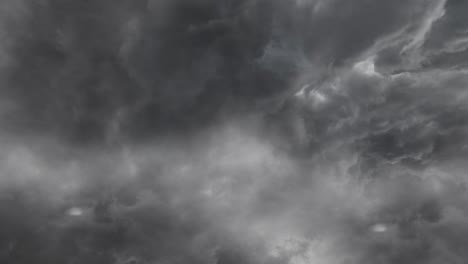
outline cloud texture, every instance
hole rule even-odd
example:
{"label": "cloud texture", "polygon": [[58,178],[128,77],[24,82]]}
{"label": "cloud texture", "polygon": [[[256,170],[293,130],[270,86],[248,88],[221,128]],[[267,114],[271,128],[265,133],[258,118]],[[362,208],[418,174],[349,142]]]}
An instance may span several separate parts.
{"label": "cloud texture", "polygon": [[468,179],[466,175],[468,152],[468,21],[466,15],[468,4],[457,0],[137,0],[103,0],[87,1],[65,0],[3,0],[0,9],[0,262],[8,264],[99,264],[369,264],[463,264],[468,258]]}

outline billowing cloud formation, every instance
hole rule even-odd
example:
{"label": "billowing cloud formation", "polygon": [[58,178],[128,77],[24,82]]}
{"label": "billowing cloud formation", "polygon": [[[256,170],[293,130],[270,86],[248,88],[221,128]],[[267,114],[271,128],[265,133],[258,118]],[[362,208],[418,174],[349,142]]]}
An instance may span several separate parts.
{"label": "billowing cloud formation", "polygon": [[73,1],[69,0],[17,1],[7,0],[0,3],[0,216],[0,263],[88,263],[111,264],[176,263],[329,264],[370,263],[453,264],[466,263],[468,226],[466,161],[468,157],[468,79],[466,61],[468,23],[464,17],[468,7],[463,1],[449,0],[372,1],[322,0],[195,0]]}

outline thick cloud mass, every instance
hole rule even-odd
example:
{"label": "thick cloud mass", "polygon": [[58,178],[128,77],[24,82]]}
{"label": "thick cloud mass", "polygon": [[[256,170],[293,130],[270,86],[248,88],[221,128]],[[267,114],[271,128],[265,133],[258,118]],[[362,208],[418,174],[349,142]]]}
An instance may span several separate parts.
{"label": "thick cloud mass", "polygon": [[468,165],[468,3],[455,0],[229,0],[3,0],[0,9],[0,264],[186,264],[462,264],[468,262]]}

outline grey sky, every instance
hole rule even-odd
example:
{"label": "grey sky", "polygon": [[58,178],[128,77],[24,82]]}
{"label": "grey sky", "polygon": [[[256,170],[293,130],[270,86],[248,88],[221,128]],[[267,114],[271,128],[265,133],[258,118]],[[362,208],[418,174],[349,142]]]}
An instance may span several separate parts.
{"label": "grey sky", "polygon": [[457,0],[133,0],[41,0],[5,0],[0,3],[0,264],[70,264],[74,263],[107,264],[356,264],[463,264],[468,259],[467,182],[468,134],[468,36],[467,3]]}

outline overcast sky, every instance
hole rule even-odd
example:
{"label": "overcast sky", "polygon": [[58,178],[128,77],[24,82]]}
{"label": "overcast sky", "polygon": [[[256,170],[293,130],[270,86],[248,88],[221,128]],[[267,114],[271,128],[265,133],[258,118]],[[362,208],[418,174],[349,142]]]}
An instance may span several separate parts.
{"label": "overcast sky", "polygon": [[382,264],[465,264],[468,258],[468,1],[458,0],[39,0],[4,0],[0,2],[0,264]]}

